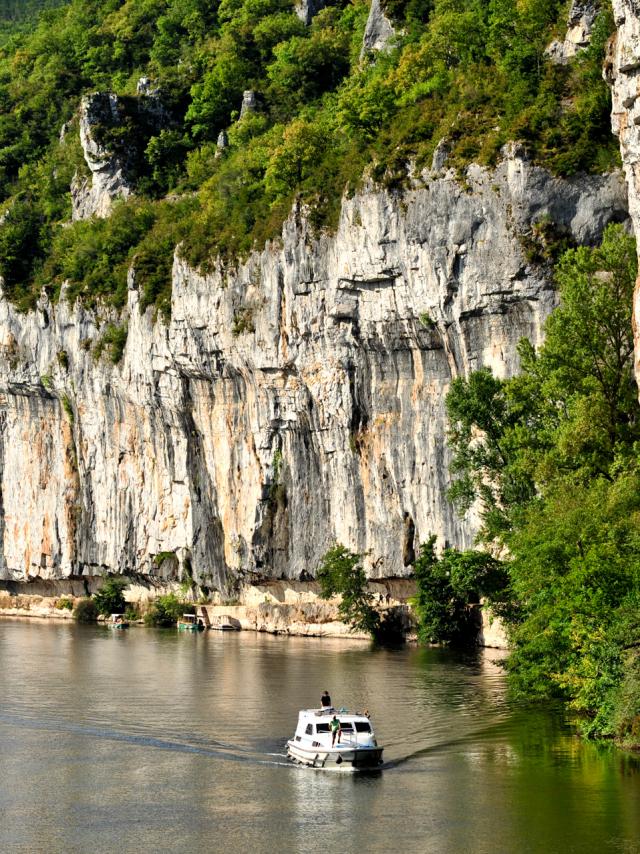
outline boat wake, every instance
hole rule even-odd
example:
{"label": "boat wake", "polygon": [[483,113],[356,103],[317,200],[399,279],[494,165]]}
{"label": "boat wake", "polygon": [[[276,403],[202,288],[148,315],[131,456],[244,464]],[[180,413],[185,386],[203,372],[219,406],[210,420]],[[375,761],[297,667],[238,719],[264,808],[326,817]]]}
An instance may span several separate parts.
{"label": "boat wake", "polygon": [[77,723],[55,718],[39,719],[16,713],[0,711],[0,723],[30,729],[72,734],[88,738],[121,742],[168,751],[201,755],[233,762],[240,762],[264,765],[290,767],[283,752],[263,752],[247,747],[197,736],[183,737],[159,737],[144,732],[124,731],[109,727]]}

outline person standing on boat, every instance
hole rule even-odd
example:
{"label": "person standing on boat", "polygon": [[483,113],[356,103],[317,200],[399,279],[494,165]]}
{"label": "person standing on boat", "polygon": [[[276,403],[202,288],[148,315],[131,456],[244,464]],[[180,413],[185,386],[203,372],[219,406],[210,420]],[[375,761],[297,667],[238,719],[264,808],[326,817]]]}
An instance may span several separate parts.
{"label": "person standing on boat", "polygon": [[329,690],[325,690],[321,697],[321,705],[323,709],[328,708],[332,706],[331,698],[328,691]]}
{"label": "person standing on boat", "polygon": [[332,748],[334,745],[337,737],[338,744],[340,743],[341,733],[341,725],[339,720],[335,714],[330,723],[330,726],[332,734]]}

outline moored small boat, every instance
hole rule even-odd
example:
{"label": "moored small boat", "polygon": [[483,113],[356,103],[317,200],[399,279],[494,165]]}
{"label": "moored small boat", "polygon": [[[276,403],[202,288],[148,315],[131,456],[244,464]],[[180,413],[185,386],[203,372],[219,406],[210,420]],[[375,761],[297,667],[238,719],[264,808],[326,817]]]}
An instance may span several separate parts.
{"label": "moored small boat", "polygon": [[196,614],[189,613],[187,614],[183,614],[182,619],[177,621],[177,626],[178,630],[183,631],[199,632],[204,630],[204,624],[201,619],[197,618]]}
{"label": "moored small boat", "polygon": [[220,631],[241,631],[241,624],[237,619],[228,615],[220,615],[218,616],[214,616],[210,623],[209,629]]}
{"label": "moored small boat", "polygon": [[129,627],[129,622],[125,618],[124,614],[111,614],[111,619],[106,623],[110,628],[117,629],[124,629]]}
{"label": "moored small boat", "polygon": [[[293,761],[310,767],[332,770],[354,771],[377,769],[382,765],[383,748],[378,745],[370,719],[363,714],[330,708],[300,710],[295,736],[287,742],[287,756]],[[332,731],[332,724],[336,719],[339,723],[339,730],[334,738]]]}

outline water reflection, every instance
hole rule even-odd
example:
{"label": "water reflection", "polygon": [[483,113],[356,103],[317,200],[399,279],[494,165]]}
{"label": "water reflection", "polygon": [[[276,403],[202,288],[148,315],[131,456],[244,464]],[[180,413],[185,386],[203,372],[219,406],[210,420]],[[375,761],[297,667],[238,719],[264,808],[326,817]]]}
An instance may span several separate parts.
{"label": "water reflection", "polygon": [[[314,851],[497,852],[640,851],[640,778],[636,759],[579,742],[560,716],[509,707],[498,653],[461,656],[435,649],[373,650],[365,643],[278,638],[263,635],[210,633],[195,635],[132,629],[121,634],[96,627],[0,621],[0,767],[0,851],[180,851],[184,846],[233,852]],[[320,772],[288,765],[283,757],[286,739],[293,733],[299,708],[315,705],[326,686],[337,704],[371,710],[387,763],[383,772],[365,776]]]}

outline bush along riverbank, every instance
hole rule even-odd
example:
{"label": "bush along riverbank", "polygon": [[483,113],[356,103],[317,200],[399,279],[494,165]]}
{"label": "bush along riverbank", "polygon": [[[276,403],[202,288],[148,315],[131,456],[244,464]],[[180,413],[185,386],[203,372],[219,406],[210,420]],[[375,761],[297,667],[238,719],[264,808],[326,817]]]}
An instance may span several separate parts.
{"label": "bush along riverbank", "polygon": [[561,304],[547,321],[545,344],[536,352],[527,340],[520,344],[521,374],[509,380],[498,379],[485,369],[454,381],[447,398],[455,482],[450,494],[463,513],[474,507],[483,519],[479,550],[461,553],[449,549],[437,558],[431,542],[422,547],[415,569],[419,590],[416,606],[423,639],[461,643],[473,634],[466,606],[471,595],[484,596],[505,622],[512,651],[506,664],[514,696],[543,702],[560,697],[579,718],[582,731],[587,737],[613,739],[623,746],[640,748],[640,412],[634,379],[631,304],[636,272],[635,243],[620,226],[610,226],[599,247],[566,251],[555,268]]}
{"label": "bush along riverbank", "polygon": [[[121,578],[96,581],[96,592],[91,596],[85,595],[80,582],[73,582],[74,591],[43,591],[44,596],[29,592],[0,593],[0,617],[23,617],[71,620],[80,613],[91,622],[107,620],[111,612],[124,613],[128,621],[144,625],[166,627],[174,625],[178,616],[196,610],[201,617],[204,611],[212,623],[229,616],[244,630],[309,637],[351,638],[361,640],[370,638],[369,632],[356,629],[346,621],[340,610],[340,595],[322,599],[318,582],[274,581],[240,587],[232,597],[217,593],[198,598],[197,591],[178,585],[172,590],[141,585],[134,580],[124,589],[125,605],[98,611],[94,599],[99,599],[104,588],[110,589],[112,580],[119,584]],[[367,582],[367,591],[374,606],[383,619],[388,612],[401,615],[404,633],[412,640],[415,636],[409,602],[415,594],[415,583],[408,579],[387,579]],[[489,626],[487,618],[485,630],[487,645],[502,647],[505,641],[494,625]]]}

